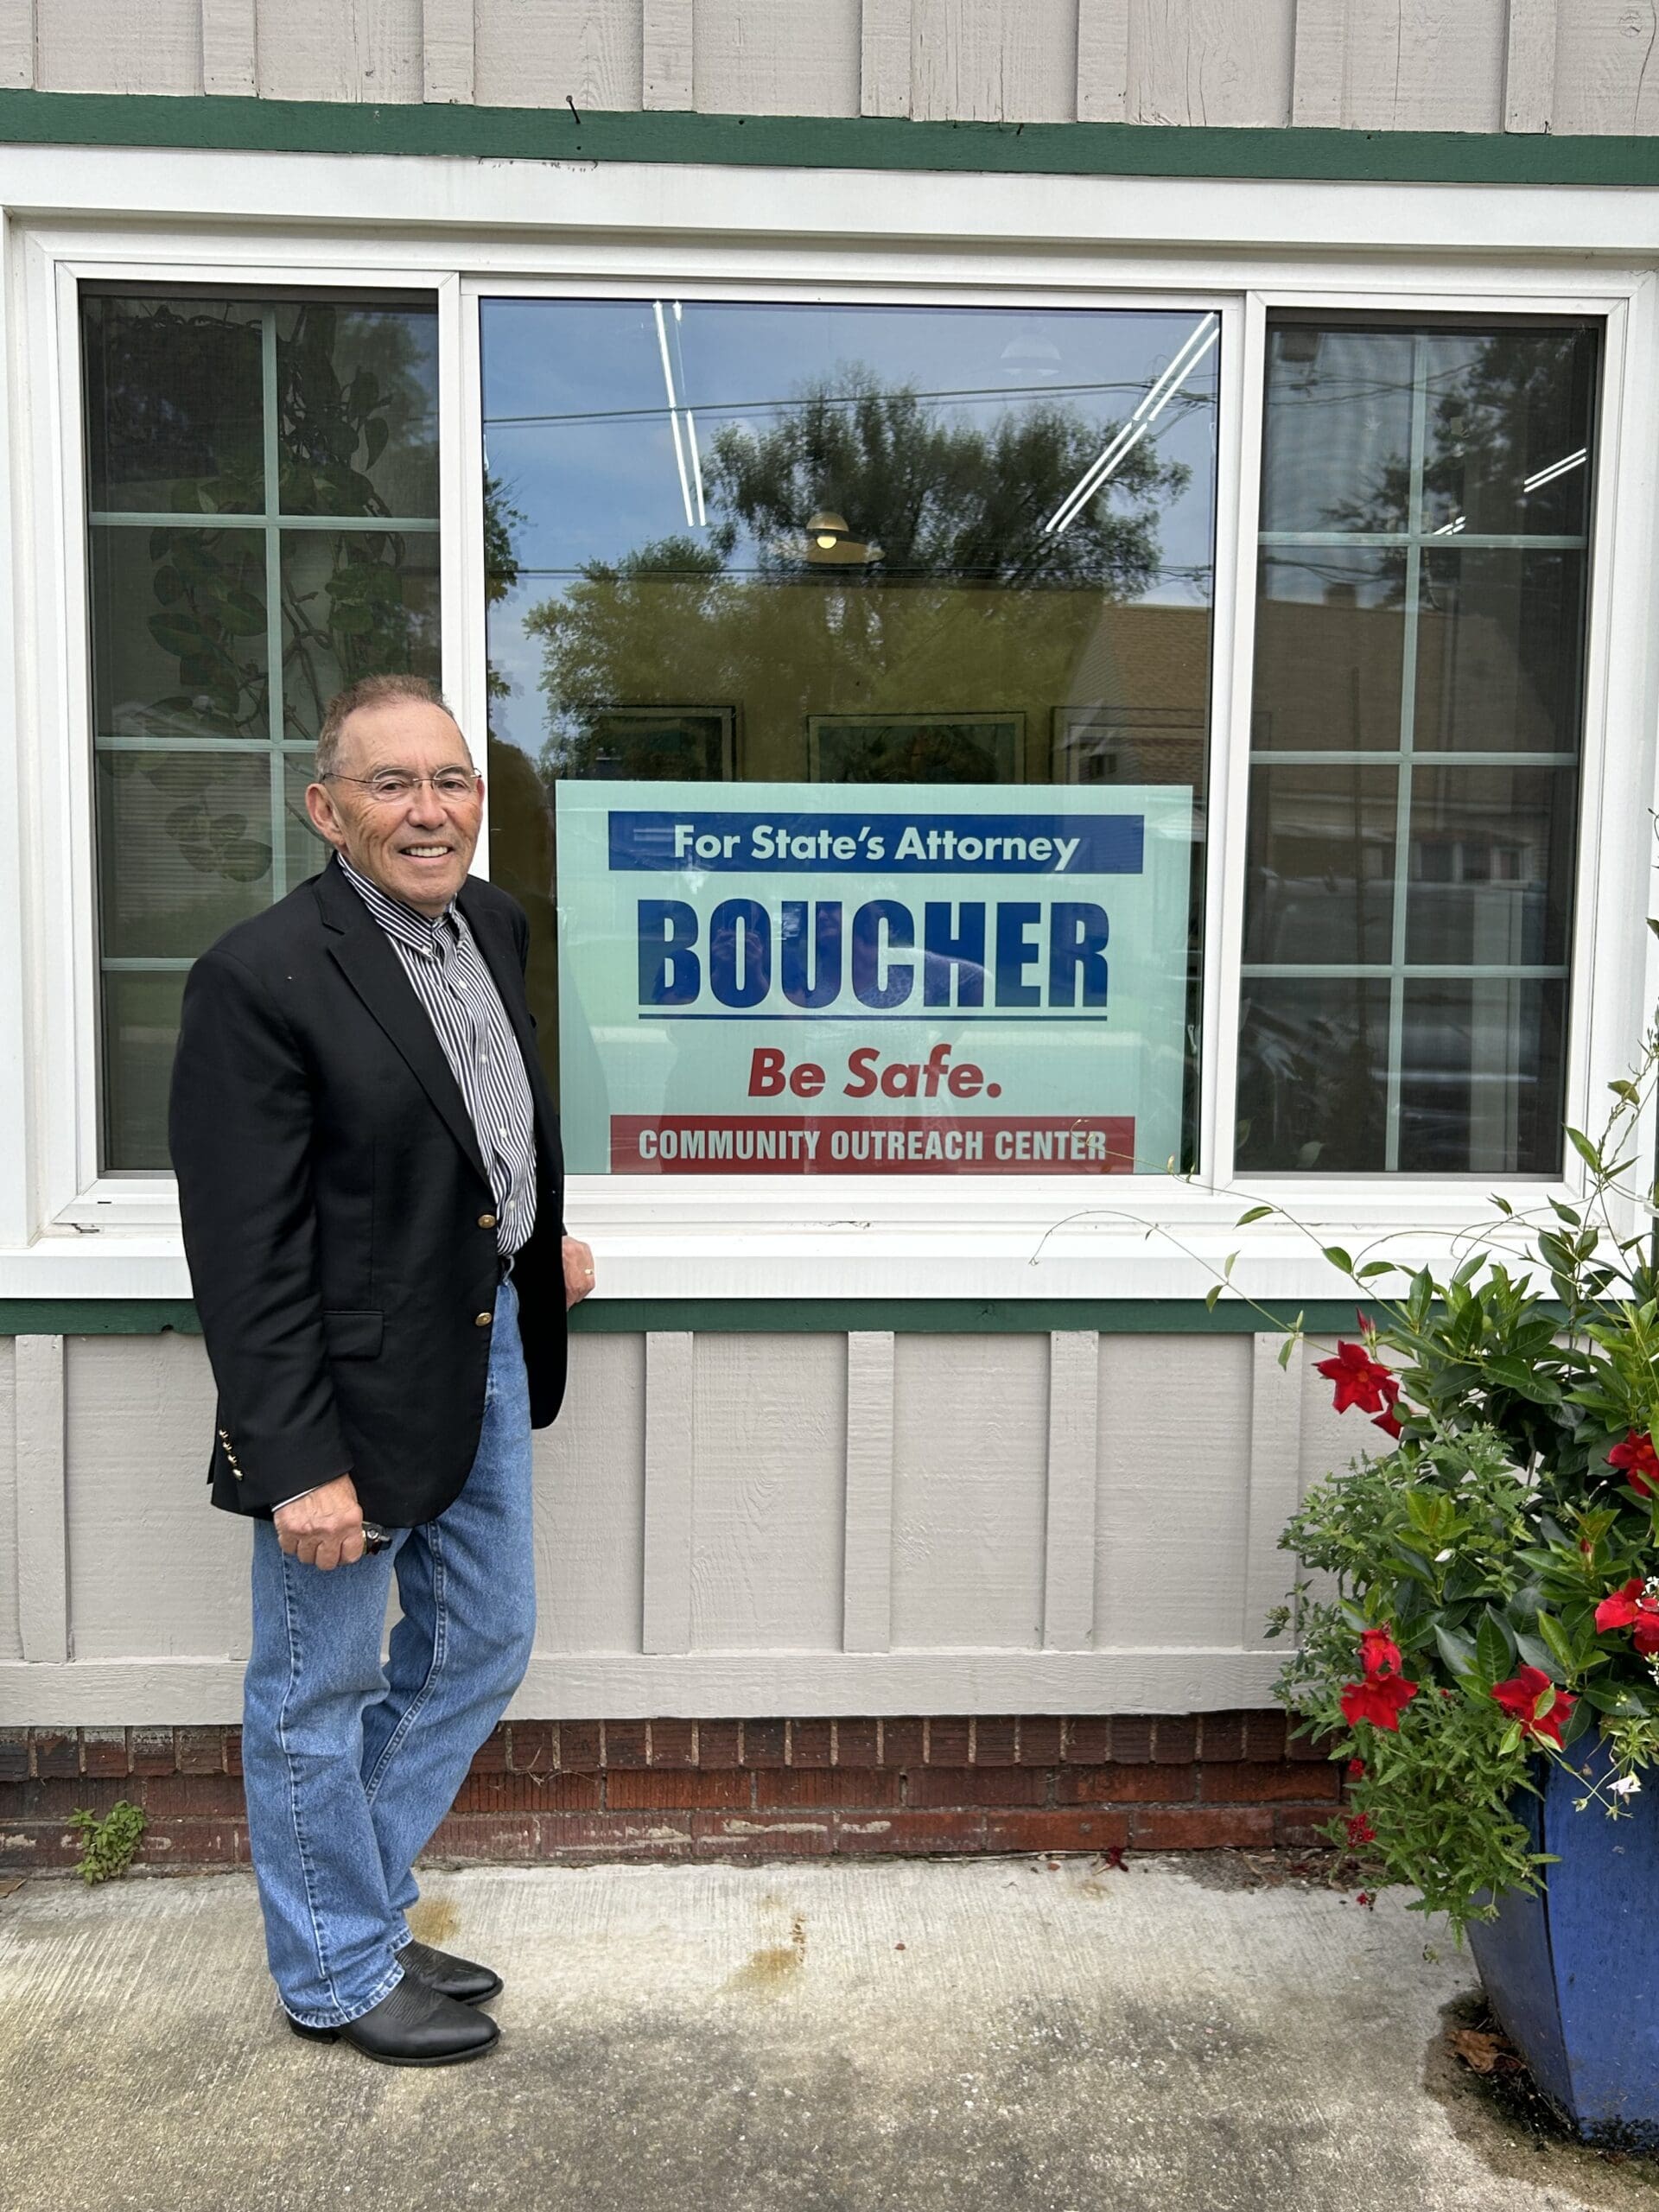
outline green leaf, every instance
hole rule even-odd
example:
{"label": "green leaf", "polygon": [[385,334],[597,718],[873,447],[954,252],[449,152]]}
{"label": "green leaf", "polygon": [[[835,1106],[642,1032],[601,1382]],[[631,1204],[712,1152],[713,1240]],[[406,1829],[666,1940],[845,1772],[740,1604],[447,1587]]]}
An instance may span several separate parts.
{"label": "green leaf", "polygon": [[1574,1646],[1560,1620],[1548,1611],[1541,1611],[1537,1616],[1536,1625],[1539,1636],[1550,1652],[1566,1678],[1570,1679],[1579,1670]]}
{"label": "green leaf", "polygon": [[1565,1133],[1580,1155],[1594,1172],[1600,1173],[1602,1163],[1600,1151],[1584,1133],[1567,1124]]}
{"label": "green leaf", "polygon": [[1329,1245],[1322,1248],[1324,1257],[1333,1266],[1344,1273],[1351,1274],[1353,1271],[1353,1262],[1350,1255],[1344,1248],[1337,1245]]}
{"label": "green leaf", "polygon": [[1605,1687],[1588,1686],[1582,1693],[1585,1701],[1599,1713],[1618,1719],[1633,1719],[1645,1718],[1651,1709],[1639,1692],[1628,1685],[1611,1685]]}
{"label": "green leaf", "polygon": [[1437,1620],[1434,1624],[1435,1639],[1443,1661],[1450,1671],[1459,1679],[1472,1678],[1477,1671],[1477,1654],[1475,1646],[1469,1638]]}
{"label": "green leaf", "polygon": [[156,614],[149,618],[148,626],[152,636],[163,650],[176,656],[188,655],[200,649],[205,635],[200,623],[189,615]]}
{"label": "green leaf", "polygon": [[1439,1545],[1442,1544],[1455,1516],[1455,1510],[1451,1501],[1440,1492],[1414,1486],[1405,1494],[1408,1516],[1414,1530]]}
{"label": "green leaf", "polygon": [[1480,1674],[1490,1682],[1496,1682],[1505,1678],[1510,1672],[1514,1649],[1514,1633],[1490,1608],[1483,1612],[1476,1635],[1476,1657]]}
{"label": "green leaf", "polygon": [[1571,1745],[1593,1725],[1593,1708],[1585,1699],[1577,1700],[1562,1727],[1561,1737],[1563,1747]]}
{"label": "green leaf", "polygon": [[266,617],[264,608],[245,590],[233,589],[226,593],[220,608],[220,618],[226,629],[235,635],[262,635],[266,629]]}
{"label": "green leaf", "polygon": [[1567,1671],[1540,1637],[1517,1629],[1515,1633],[1518,1657],[1522,1663],[1537,1669],[1559,1685],[1564,1685],[1567,1679]]}
{"label": "green leaf", "polygon": [[1262,1204],[1250,1208],[1241,1216],[1235,1226],[1243,1227],[1271,1215],[1275,1211],[1271,1204]]}
{"label": "green leaf", "polygon": [[1218,1283],[1212,1286],[1205,1294],[1205,1303],[1207,1310],[1213,1312],[1222,1294],[1224,1285]]}
{"label": "green leaf", "polygon": [[1357,1279],[1362,1281],[1368,1281],[1395,1271],[1395,1263],[1376,1261],[1363,1265],[1357,1270]]}

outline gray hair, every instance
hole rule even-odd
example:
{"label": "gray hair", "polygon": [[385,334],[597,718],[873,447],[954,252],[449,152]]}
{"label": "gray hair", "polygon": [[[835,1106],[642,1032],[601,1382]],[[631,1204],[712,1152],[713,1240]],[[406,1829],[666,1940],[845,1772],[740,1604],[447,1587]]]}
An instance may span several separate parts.
{"label": "gray hair", "polygon": [[410,700],[434,705],[454,721],[454,714],[435,683],[423,677],[408,673],[385,673],[361,677],[335,694],[327,706],[316,744],[315,774],[319,782],[337,772],[343,728],[351,715],[361,709],[398,700]]}

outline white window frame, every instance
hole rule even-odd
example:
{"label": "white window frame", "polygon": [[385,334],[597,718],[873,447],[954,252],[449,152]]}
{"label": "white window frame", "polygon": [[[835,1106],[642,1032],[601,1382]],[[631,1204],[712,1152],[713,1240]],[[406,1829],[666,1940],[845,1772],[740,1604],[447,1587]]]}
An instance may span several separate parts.
{"label": "white window frame", "polygon": [[1273,1222],[1234,1233],[1240,1211],[1270,1198],[1349,1247],[1384,1234],[1399,1256],[1436,1258],[1489,1216],[1493,1189],[1518,1206],[1581,1195],[1585,1175],[1571,1149],[1560,1179],[1235,1177],[1230,1155],[1239,1001],[1265,323],[1271,311],[1585,315],[1605,321],[1567,1065],[1567,1119],[1594,1126],[1659,988],[1659,950],[1641,920],[1649,910],[1656,683],[1654,490],[1659,467],[1659,278],[1626,194],[1287,184],[1144,185],[1103,179],[938,178],[521,164],[27,150],[0,155],[0,200],[54,213],[10,216],[5,234],[0,437],[11,510],[0,544],[14,625],[13,686],[0,702],[0,778],[13,802],[0,876],[17,887],[15,926],[0,944],[0,1110],[22,1137],[0,1158],[0,1296],[188,1296],[171,1179],[98,1175],[93,863],[77,296],[82,280],[433,291],[440,311],[442,590],[446,687],[474,733],[486,720],[479,302],[493,295],[850,299],[1219,308],[1224,324],[1199,1177],[571,1179],[568,1220],[594,1243],[613,1297],[1158,1299],[1202,1296],[1224,1252],[1241,1249],[1235,1281],[1274,1305],[1341,1294],[1344,1284],[1308,1242]]}

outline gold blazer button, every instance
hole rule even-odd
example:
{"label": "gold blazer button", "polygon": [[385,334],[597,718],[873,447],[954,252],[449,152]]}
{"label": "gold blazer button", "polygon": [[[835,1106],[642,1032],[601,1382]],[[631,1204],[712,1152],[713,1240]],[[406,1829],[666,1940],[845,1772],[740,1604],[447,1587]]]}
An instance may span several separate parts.
{"label": "gold blazer button", "polygon": [[478,1226],[488,1230],[497,1226],[498,1217],[494,1213],[486,1212],[478,1217]]}
{"label": "gold blazer button", "polygon": [[475,1325],[481,1328],[490,1326],[493,1319],[492,1314],[488,1313],[480,1313],[475,1316]]}

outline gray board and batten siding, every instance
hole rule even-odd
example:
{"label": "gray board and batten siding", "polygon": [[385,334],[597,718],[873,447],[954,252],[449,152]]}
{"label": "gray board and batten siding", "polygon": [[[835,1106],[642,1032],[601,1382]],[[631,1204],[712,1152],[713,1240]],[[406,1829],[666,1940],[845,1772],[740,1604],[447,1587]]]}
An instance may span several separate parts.
{"label": "gray board and batten siding", "polygon": [[1659,128],[1654,0],[0,0],[0,88],[334,103],[426,103],[738,115],[882,117],[957,122],[1096,122],[1190,126],[1643,136]]}
{"label": "gray board and batten siding", "polygon": [[[995,1335],[856,1330],[830,1333],[674,1330],[577,1335],[566,1413],[537,1440],[540,1637],[514,1712],[536,1716],[1186,1713],[1265,1704],[1283,1651],[1262,1630],[1291,1574],[1277,1535],[1305,1484],[1360,1450],[1370,1433],[1360,1415],[1338,1421],[1311,1342],[1286,1370],[1278,1337],[1230,1330],[1179,1334],[1007,1331]],[[80,1726],[232,1722],[247,1643],[246,1528],[208,1507],[201,1481],[215,1401],[200,1337],[171,1331],[0,1338],[0,1554],[16,1571],[0,1576],[0,1722]]]}

